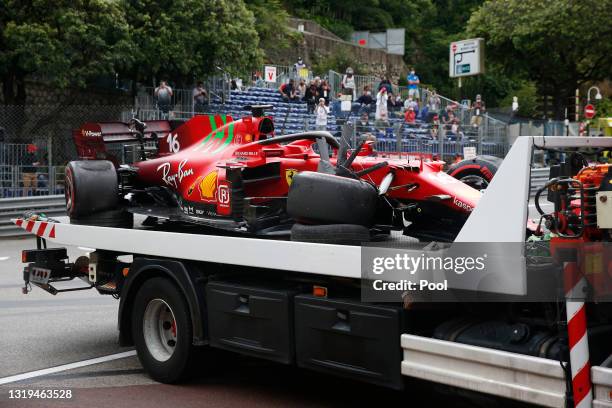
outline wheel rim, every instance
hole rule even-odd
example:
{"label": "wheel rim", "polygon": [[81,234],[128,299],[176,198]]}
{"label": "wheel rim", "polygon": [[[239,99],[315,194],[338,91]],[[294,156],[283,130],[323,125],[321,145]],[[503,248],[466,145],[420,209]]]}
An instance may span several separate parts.
{"label": "wheel rim", "polygon": [[483,190],[487,188],[489,183],[485,178],[477,175],[470,175],[460,178],[459,180],[465,184],[469,185],[469,186],[478,190]]}
{"label": "wheel rim", "polygon": [[66,170],[65,185],[65,192],[66,206],[68,214],[71,214],[72,212],[74,197],[74,193],[73,195],[74,190],[73,185],[72,175],[71,171],[68,169]]}
{"label": "wheel rim", "polygon": [[166,361],[171,358],[176,347],[177,337],[177,327],[175,317],[173,312],[169,305],[162,299],[153,299],[148,304],[145,310],[143,321],[143,329],[144,339],[148,350],[152,357],[161,362]]}

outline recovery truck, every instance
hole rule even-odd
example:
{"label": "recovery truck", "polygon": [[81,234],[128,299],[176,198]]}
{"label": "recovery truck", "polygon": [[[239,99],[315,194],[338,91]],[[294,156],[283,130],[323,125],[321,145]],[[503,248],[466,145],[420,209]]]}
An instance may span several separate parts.
{"label": "recovery truck", "polygon": [[[612,237],[612,182],[608,165],[589,165],[575,151],[583,148],[610,149],[612,141],[606,138],[522,137],[518,139],[452,244],[491,242],[503,251],[511,245],[521,245],[519,261],[526,263],[527,220],[530,197],[531,156],[536,148],[565,153],[569,159],[551,169],[551,179],[536,195],[535,207],[542,213],[539,231],[545,230],[553,237],[548,242],[550,257],[566,276],[567,295],[547,302],[527,301],[533,272],[521,267],[511,270],[504,283],[487,287],[489,292],[512,297],[513,301],[479,302],[365,302],[359,289],[366,284],[361,264],[363,248],[356,246],[266,239],[241,236],[209,235],[146,227],[127,229],[63,223],[32,214],[13,222],[37,236],[37,249],[23,251],[25,294],[34,285],[54,295],[62,292],[61,282],[78,278],[85,282],[83,288],[119,298],[118,328],[121,345],[134,345],[145,371],[158,382],[177,383],[193,370],[193,355],[200,350],[217,348],[401,390],[406,376],[542,406],[612,407],[612,310],[604,296],[593,300],[570,295],[577,289],[582,293],[598,285],[605,289],[612,272],[604,246]],[[66,248],[47,248],[47,242],[96,249],[87,255],[70,261]],[[586,250],[588,242],[601,246]],[[540,202],[545,194],[550,204]]]}

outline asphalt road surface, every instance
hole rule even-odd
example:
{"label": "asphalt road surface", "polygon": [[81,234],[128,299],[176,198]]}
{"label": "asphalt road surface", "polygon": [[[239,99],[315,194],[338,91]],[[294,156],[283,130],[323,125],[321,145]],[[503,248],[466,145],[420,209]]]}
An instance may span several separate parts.
{"label": "asphalt road surface", "polygon": [[[345,407],[368,406],[446,406],[461,407],[484,406],[517,406],[509,402],[482,398],[470,393],[451,393],[447,388],[410,380],[406,391],[399,392],[254,359],[215,351],[214,358],[200,361],[199,376],[187,384],[176,386],[158,384],[147,376],[134,356],[30,378],[0,386],[0,408],[55,407],[96,407],[129,408],[168,406],[185,407]],[[21,293],[22,282],[20,253],[22,249],[35,248],[35,239],[0,239],[0,383],[7,377],[129,351],[118,346],[116,325],[118,301],[109,296],[102,296],[92,290],[72,292],[53,296],[37,288],[27,295]],[[71,390],[72,399],[16,399],[10,397],[29,390]],[[71,257],[86,253],[89,249],[70,247],[68,252]],[[72,286],[83,284],[75,281]]]}

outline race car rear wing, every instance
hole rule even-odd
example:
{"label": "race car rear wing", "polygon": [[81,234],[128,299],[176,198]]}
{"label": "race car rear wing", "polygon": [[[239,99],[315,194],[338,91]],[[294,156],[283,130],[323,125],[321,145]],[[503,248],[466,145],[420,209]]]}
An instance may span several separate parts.
{"label": "race car rear wing", "polygon": [[[107,151],[105,144],[110,143],[139,143],[137,134],[131,129],[128,123],[120,122],[87,122],[78,129],[73,131],[73,137],[78,154],[81,159],[88,160],[109,160],[117,164],[117,158]],[[184,122],[181,121],[155,120],[147,122],[147,126],[144,132],[144,142],[157,140],[157,138],[162,138]]]}

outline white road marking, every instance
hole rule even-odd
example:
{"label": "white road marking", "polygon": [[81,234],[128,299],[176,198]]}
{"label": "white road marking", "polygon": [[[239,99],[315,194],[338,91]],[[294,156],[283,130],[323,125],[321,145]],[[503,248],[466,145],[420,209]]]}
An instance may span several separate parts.
{"label": "white road marking", "polygon": [[4,257],[0,257],[0,261],[5,261],[9,259],[11,257],[7,256],[2,256]]}
{"label": "white road marking", "polygon": [[136,350],[114,354],[67,364],[44,369],[34,371],[11,376],[2,378],[0,378],[0,385],[7,384],[56,373],[69,370],[106,362],[129,357],[136,355]]}

